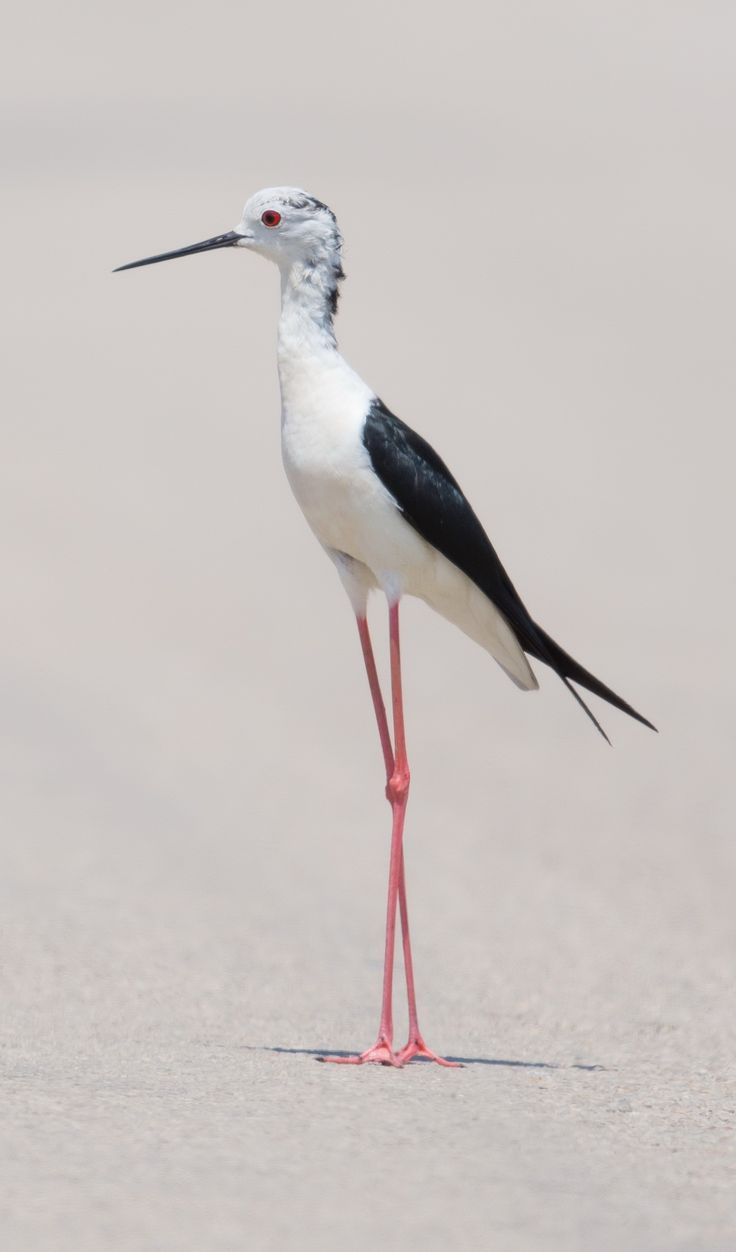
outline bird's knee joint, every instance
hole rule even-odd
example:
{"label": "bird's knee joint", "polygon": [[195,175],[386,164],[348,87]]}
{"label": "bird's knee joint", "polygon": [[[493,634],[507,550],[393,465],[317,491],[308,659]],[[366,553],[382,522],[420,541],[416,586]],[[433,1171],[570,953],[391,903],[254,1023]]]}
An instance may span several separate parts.
{"label": "bird's knee joint", "polygon": [[388,800],[393,804],[405,801],[409,791],[410,783],[410,773],[408,767],[400,770],[396,769],[388,781],[386,788],[386,795]]}

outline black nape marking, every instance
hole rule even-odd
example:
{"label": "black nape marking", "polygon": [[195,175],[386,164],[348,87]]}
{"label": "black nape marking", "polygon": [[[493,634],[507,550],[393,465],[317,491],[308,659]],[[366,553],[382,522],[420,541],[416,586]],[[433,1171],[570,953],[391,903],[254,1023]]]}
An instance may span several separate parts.
{"label": "black nape marking", "polygon": [[333,211],[326,204],[315,197],[310,197],[307,198],[313,206],[327,213],[334,223],[336,224],[336,217]]}
{"label": "black nape marking", "polygon": [[283,202],[289,206],[298,209],[302,209],[310,207],[321,210],[328,214],[332,221],[336,224],[336,217],[333,211],[326,204],[315,197],[305,193],[298,197],[285,198]]}
{"label": "black nape marking", "polygon": [[345,273],[341,263],[338,263],[333,272],[335,283],[329,294],[330,306],[330,310],[333,318],[337,311],[340,293],[339,288],[339,284],[345,277]]}
{"label": "black nape marking", "polygon": [[393,414],[376,398],[369,409],[363,431],[363,441],[375,472],[394,499],[404,518],[422,537],[470,578],[503,614],[525,652],[553,668],[603,736],[607,737],[594,715],[571,684],[572,680],[652,729],[657,729],[625,701],[572,658],[532,619],[505,570],[480,522],[452,474],[431,445]]}
{"label": "black nape marking", "polygon": [[[334,212],[326,204],[315,197],[305,193],[297,197],[290,197],[283,200],[284,204],[297,209],[312,208],[326,213],[332,222],[335,233],[335,245],[339,255],[342,244],[342,239]],[[329,307],[331,316],[334,317],[337,311],[339,298],[339,283],[345,279],[345,273],[340,258],[332,268],[331,276],[334,282],[328,293]]]}

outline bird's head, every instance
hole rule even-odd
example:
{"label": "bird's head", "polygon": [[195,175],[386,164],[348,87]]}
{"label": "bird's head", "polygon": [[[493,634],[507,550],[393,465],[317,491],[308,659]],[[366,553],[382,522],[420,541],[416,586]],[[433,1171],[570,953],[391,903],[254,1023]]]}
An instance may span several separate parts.
{"label": "bird's head", "polygon": [[283,267],[298,263],[308,266],[339,263],[342,240],[334,214],[324,203],[298,188],[281,187],[262,190],[250,198],[244,208],[241,222],[235,231],[241,235],[241,245],[260,253]]}
{"label": "bird's head", "polygon": [[342,277],[341,260],[341,237],[334,214],[324,203],[298,188],[280,187],[259,191],[249,199],[244,207],[241,220],[233,230],[187,247],[153,256],[119,267],[121,271],[200,252],[231,247],[247,248],[273,260],[284,271],[297,264],[307,269],[326,269],[332,272],[336,282]]}

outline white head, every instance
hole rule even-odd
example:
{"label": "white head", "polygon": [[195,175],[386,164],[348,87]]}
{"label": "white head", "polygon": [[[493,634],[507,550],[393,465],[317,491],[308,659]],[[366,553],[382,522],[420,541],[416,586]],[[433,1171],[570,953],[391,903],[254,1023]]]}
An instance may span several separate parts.
{"label": "white head", "polygon": [[334,265],[340,261],[341,237],[334,214],[324,203],[298,188],[283,187],[261,190],[250,198],[244,207],[241,222],[234,230],[240,237],[240,244],[260,253],[283,267],[294,264],[317,265],[325,263]]}
{"label": "white head", "polygon": [[334,214],[324,203],[298,188],[282,187],[262,190],[251,197],[244,207],[241,221],[233,230],[193,245],[121,266],[121,271],[200,252],[228,247],[245,248],[259,253],[276,263],[284,276],[294,272],[297,280],[312,283],[322,288],[333,312],[336,306],[338,285],[343,276],[341,261],[342,240]]}

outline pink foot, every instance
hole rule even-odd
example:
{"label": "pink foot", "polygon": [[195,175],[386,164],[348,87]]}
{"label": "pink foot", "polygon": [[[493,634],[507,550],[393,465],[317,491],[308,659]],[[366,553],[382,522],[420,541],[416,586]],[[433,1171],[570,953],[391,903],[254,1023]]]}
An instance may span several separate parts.
{"label": "pink foot", "polygon": [[427,1047],[421,1036],[417,1035],[406,1044],[396,1056],[395,1064],[402,1066],[410,1061],[415,1057],[421,1057],[445,1067],[460,1068],[464,1066],[459,1062],[451,1061],[441,1057]]}
{"label": "pink foot", "polygon": [[387,1040],[379,1038],[374,1046],[362,1053],[350,1056],[327,1055],[317,1057],[317,1061],[339,1064],[359,1065],[366,1063],[375,1063],[397,1067],[401,1064]]}

